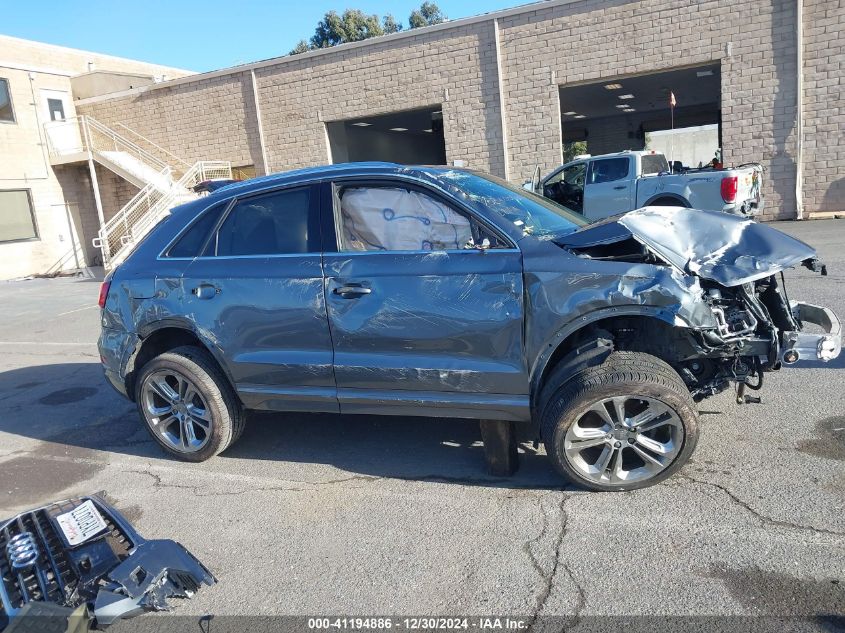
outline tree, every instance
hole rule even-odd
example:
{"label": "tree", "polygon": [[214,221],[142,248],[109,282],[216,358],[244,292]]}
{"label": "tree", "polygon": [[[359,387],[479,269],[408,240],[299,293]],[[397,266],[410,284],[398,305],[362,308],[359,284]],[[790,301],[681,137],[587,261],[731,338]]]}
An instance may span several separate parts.
{"label": "tree", "polygon": [[396,33],[401,31],[403,27],[401,23],[396,22],[394,16],[390,14],[386,14],[382,19],[382,27],[385,34],[389,34]]}
{"label": "tree", "polygon": [[314,36],[311,37],[310,42],[312,48],[325,48],[338,45],[342,43],[359,41],[384,34],[384,31],[377,15],[366,15],[358,9],[346,9],[342,16],[333,11],[328,12],[316,27]]}
{"label": "tree", "polygon": [[[341,15],[334,11],[328,11],[317,25],[313,36],[307,41],[303,39],[290,51],[290,55],[300,54],[311,50],[331,47],[342,43],[359,41],[378,36],[395,33],[402,31],[403,25],[397,21],[393,15],[387,14],[381,18],[376,14],[368,15],[357,9],[347,9]],[[419,9],[412,11],[409,20],[409,28],[415,28],[437,24],[446,20],[438,6],[432,2],[426,1],[421,4]]]}
{"label": "tree", "polygon": [[574,160],[575,156],[587,153],[587,141],[572,141],[570,142],[565,142],[563,148],[563,162],[566,163]]}
{"label": "tree", "polygon": [[294,55],[303,53],[309,51],[310,47],[307,41],[303,39],[299,41],[295,47],[289,52],[289,55]]}
{"label": "tree", "polygon": [[447,19],[438,6],[432,2],[426,1],[421,4],[419,9],[412,12],[409,18],[409,24],[411,29],[438,24],[443,22]]}

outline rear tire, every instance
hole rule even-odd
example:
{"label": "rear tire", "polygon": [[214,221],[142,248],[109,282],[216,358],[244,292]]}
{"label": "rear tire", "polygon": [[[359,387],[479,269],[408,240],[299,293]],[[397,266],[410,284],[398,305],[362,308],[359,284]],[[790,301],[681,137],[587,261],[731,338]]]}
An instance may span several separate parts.
{"label": "rear tire", "polygon": [[239,438],[245,427],[245,417],[242,405],[226,377],[222,373],[213,358],[206,350],[192,346],[182,346],[152,358],[142,369],[136,383],[135,398],[141,418],[153,438],[168,454],[184,461],[197,462],[204,461],[222,452]]}
{"label": "rear tire", "polygon": [[680,377],[667,363],[649,354],[617,351],[610,354],[601,365],[585,369],[558,385],[549,385],[543,390],[548,396],[541,408],[541,431],[548,456],[561,474],[584,487],[595,491],[620,491],[638,489],[659,483],[678,471],[693,453],[698,437],[698,415],[688,390]]}
{"label": "rear tire", "polygon": [[650,206],[665,206],[682,207],[689,208],[689,204],[685,201],[671,198],[660,198],[647,205]]}

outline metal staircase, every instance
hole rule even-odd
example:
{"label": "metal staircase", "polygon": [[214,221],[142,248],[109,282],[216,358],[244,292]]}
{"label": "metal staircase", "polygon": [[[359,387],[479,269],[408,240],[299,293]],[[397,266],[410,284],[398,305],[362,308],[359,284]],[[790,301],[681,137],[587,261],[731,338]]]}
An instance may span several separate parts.
{"label": "metal staircase", "polygon": [[231,163],[223,161],[201,161],[191,164],[177,157],[139,134],[120,124],[123,133],[119,133],[88,116],[84,115],[45,124],[48,151],[53,165],[95,161],[140,189],[134,197],[107,221],[103,222],[93,244],[101,250],[105,268],[113,268],[126,257],[136,243],[146,235],[171,208],[200,197],[191,190],[196,184],[208,180],[232,177]]}

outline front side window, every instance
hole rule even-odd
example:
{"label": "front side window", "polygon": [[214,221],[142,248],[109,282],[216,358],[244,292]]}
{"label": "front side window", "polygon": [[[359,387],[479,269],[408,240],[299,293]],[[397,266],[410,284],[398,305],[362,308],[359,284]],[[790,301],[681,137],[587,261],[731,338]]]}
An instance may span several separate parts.
{"label": "front side window", "polygon": [[8,190],[0,192],[0,242],[16,241],[37,238],[37,233],[34,214],[29,191],[25,190]]}
{"label": "front side window", "polygon": [[5,122],[13,122],[15,121],[8,80],[0,77],[0,121]]}
{"label": "front side window", "polygon": [[616,181],[627,178],[629,169],[630,161],[626,156],[619,158],[612,158],[592,161],[590,169],[589,184],[597,184]]}
{"label": "front side window", "polygon": [[315,252],[320,252],[319,229],[315,227],[311,215],[311,188],[300,188],[249,197],[236,202],[207,248],[206,254],[221,257],[279,255]]}
{"label": "front side window", "polygon": [[586,163],[579,163],[568,168],[563,171],[563,180],[567,185],[579,186],[583,187],[585,178],[586,168]]}
{"label": "front side window", "polygon": [[495,237],[469,218],[443,202],[421,191],[389,186],[350,186],[338,190],[339,216],[338,221],[340,249],[344,251],[438,251],[471,249],[487,240],[486,246],[495,248],[500,246]]}

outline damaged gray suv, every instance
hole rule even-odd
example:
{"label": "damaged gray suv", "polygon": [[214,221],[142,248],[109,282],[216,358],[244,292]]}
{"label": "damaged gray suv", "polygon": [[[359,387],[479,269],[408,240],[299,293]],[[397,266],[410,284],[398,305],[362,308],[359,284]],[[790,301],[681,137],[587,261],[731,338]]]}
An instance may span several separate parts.
{"label": "damaged gray suv", "polygon": [[[723,213],[653,206],[587,226],[580,215],[491,176],[466,170],[363,162],[296,171],[231,185],[171,211],[103,283],[100,351],[107,378],[118,391],[136,402],[145,427],[166,451],[184,460],[203,461],[229,447],[244,430],[245,409],[454,417],[530,424],[557,469],[576,483],[595,490],[628,490],[657,483],[678,470],[690,458],[699,433],[696,402],[730,387],[758,389],[766,372],[805,360],[831,360],[840,353],[840,323],[829,309],[788,300],[781,270],[800,264],[824,273],[811,247],[769,227]],[[813,334],[802,331],[807,322],[817,325]]]}

